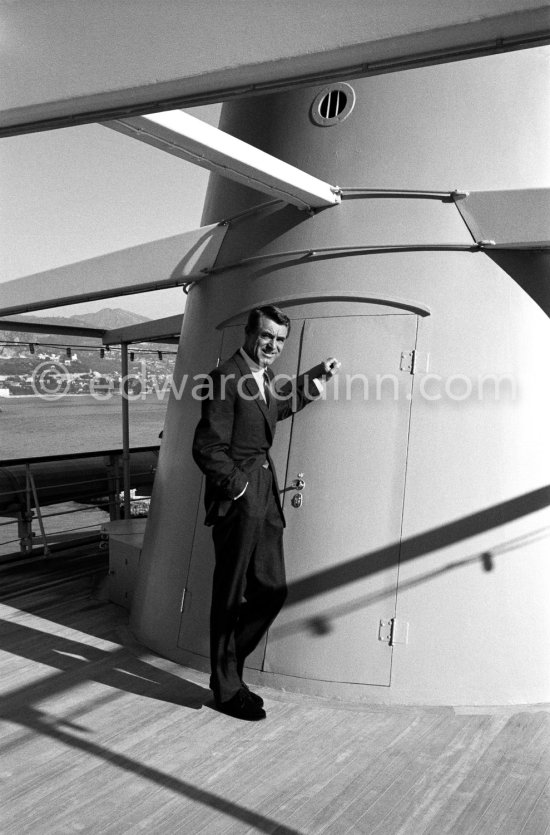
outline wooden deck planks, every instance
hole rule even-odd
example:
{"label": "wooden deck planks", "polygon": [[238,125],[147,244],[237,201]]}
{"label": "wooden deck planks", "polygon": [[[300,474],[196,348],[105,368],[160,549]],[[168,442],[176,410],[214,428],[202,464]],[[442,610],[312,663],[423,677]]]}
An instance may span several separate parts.
{"label": "wooden deck planks", "polygon": [[[351,808],[358,798],[364,803],[369,792],[377,793],[376,787],[387,773],[388,763],[394,759],[392,749],[401,745],[401,741],[405,736],[419,740],[442,718],[428,712],[419,717],[417,713],[401,713],[392,718],[390,711],[389,722],[382,723],[376,713],[349,717],[346,737],[348,756],[339,762],[337,757],[328,759],[324,785],[316,786],[310,797],[295,811],[293,820],[304,827],[311,825],[315,832],[333,831],[342,832]],[[372,725],[378,726],[378,733],[361,733],[361,725],[372,731]]]}
{"label": "wooden deck planks", "polygon": [[456,733],[454,723],[447,717],[441,716],[421,728],[413,729],[407,739],[396,748],[390,745],[384,755],[375,765],[374,773],[362,773],[356,780],[352,791],[348,791],[343,805],[341,797],[335,805],[341,810],[326,831],[351,832],[374,832],[380,826],[386,831],[392,831],[390,818],[400,819],[400,807],[430,761],[431,755],[437,756],[440,750],[446,745],[448,737]]}
{"label": "wooden deck planks", "polygon": [[121,835],[143,831],[167,835],[238,835],[262,832],[280,835],[341,835],[345,832],[392,835],[543,835],[549,823],[548,778],[549,713],[542,711],[455,713],[452,709],[396,708],[344,704],[263,690],[269,717],[261,723],[243,723],[214,711],[205,674],[187,671],[125,641],[126,612],[90,597],[88,590],[77,582],[15,600],[0,609],[0,678],[2,733],[0,744],[0,781],[3,797],[0,835],[61,835],[78,831],[95,835]]}
{"label": "wooden deck planks", "polygon": [[[442,832],[456,832],[467,831],[473,835],[501,831],[506,834],[512,806],[517,803],[521,791],[528,786],[530,780],[548,771],[547,750],[550,737],[550,715],[545,712],[515,714],[509,717],[493,739],[488,737],[485,751],[470,768],[451,799],[440,812],[427,831],[427,835],[438,835]],[[516,822],[517,829],[509,832],[520,832],[525,820]],[[516,779],[510,778],[516,769]]]}
{"label": "wooden deck planks", "polygon": [[521,835],[546,835],[550,830],[550,780],[544,781],[539,777],[536,782],[542,786],[541,790],[526,818],[525,824],[519,831]]}
{"label": "wooden deck planks", "polygon": [[352,823],[349,828],[349,832],[391,832],[416,833],[424,830],[441,805],[445,804],[452,797],[455,786],[471,758],[473,746],[482,726],[486,735],[488,731],[488,725],[481,726],[486,717],[453,717],[441,722],[419,745],[412,745],[406,750],[400,750],[400,758],[388,772],[386,781],[371,798],[369,808],[361,815],[359,808],[352,809]]}
{"label": "wooden deck planks", "polygon": [[[242,802],[251,801],[267,815],[275,820],[279,820],[281,815],[296,828],[300,829],[302,811],[312,799],[328,794],[328,788],[342,760],[348,761],[353,748],[362,751],[361,729],[358,725],[357,718],[343,711],[340,717],[331,716],[331,711],[310,709],[306,718],[312,722],[305,736],[300,727],[294,732],[280,734],[279,748],[268,750],[265,762],[256,767],[259,780],[253,785],[243,783]],[[289,717],[294,713],[303,715],[303,711],[296,711],[293,705]],[[207,832],[203,826],[198,832]]]}

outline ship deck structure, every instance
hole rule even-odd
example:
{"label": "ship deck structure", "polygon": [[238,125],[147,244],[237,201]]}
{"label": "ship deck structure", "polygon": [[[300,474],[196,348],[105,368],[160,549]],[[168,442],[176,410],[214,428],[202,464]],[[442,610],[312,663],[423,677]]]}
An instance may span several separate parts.
{"label": "ship deck structure", "polygon": [[[24,831],[99,831],[341,833],[540,833],[548,831],[549,580],[550,484],[549,387],[550,311],[549,8],[536,0],[438,4],[437,11],[420,2],[322,4],[308,2],[286,9],[210,2],[177,10],[173,4],[136,2],[132,21],[118,8],[55,0],[47,25],[28,3],[6,6],[14,43],[7,92],[0,93],[0,129],[5,136],[91,122],[207,169],[210,173],[201,228],[4,283],[0,317],[161,287],[183,287],[186,296],[174,376],[147,523],[111,530],[110,582],[67,599],[68,584],[11,595],[4,605],[7,745],[14,752],[8,833],[24,820]],[[203,524],[203,479],[190,454],[201,402],[185,382],[207,372],[239,346],[248,309],[278,303],[293,322],[279,371],[292,377],[313,365],[325,350],[342,360],[342,371],[319,402],[281,427],[273,449],[285,506],[289,596],[285,609],[247,662],[246,676],[267,701],[269,719],[251,728],[213,711],[207,688],[209,599],[213,558],[210,534]],[[202,123],[181,108],[223,101],[219,128]],[[127,374],[128,347],[140,330],[117,334]],[[46,33],[52,64],[35,85],[30,68],[44,67]],[[129,509],[129,439],[125,430],[123,457]],[[79,42],[82,72],[71,74]],[[105,61],[92,60],[99,38]],[[208,51],[213,31],[226,34]],[[164,44],[161,70],[155,47]]]}

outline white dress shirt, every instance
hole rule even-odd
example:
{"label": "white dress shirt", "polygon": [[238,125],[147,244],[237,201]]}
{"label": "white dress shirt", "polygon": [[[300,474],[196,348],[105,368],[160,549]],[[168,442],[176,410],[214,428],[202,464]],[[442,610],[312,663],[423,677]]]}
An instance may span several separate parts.
{"label": "white dress shirt", "polygon": [[265,369],[249,357],[242,347],[239,349],[241,355],[247,364],[254,379],[258,386],[260,394],[265,403],[265,392],[264,387],[265,373]]}

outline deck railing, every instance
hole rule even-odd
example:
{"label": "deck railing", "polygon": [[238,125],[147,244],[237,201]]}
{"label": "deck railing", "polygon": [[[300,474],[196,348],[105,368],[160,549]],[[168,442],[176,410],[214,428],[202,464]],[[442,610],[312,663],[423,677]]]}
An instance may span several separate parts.
{"label": "deck railing", "polygon": [[[122,448],[89,452],[13,459],[0,462],[0,557],[13,556],[18,544],[20,554],[29,555],[38,547],[47,555],[53,543],[101,536],[101,521],[119,519],[128,514],[128,501],[124,502],[123,485],[124,454]],[[129,454],[130,515],[144,515],[152,489],[159,449],[158,445],[132,448]],[[33,523],[37,524],[39,531],[33,530]]]}

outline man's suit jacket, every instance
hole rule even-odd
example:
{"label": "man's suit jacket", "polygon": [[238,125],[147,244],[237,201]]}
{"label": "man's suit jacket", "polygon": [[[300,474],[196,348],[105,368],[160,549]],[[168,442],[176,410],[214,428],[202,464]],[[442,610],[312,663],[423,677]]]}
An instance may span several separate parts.
{"label": "man's suit jacket", "polygon": [[[277,389],[268,406],[264,401],[249,367],[239,351],[209,374],[208,396],[202,401],[202,415],[195,432],[192,456],[206,477],[205,499],[206,515],[205,524],[211,525],[228,511],[232,502],[244,489],[251,473],[267,461],[273,473],[276,500],[284,523],[276,474],[269,453],[274,437],[277,422],[300,410],[319,394],[311,376],[316,368]],[[275,376],[269,367],[267,371],[270,381]]]}

